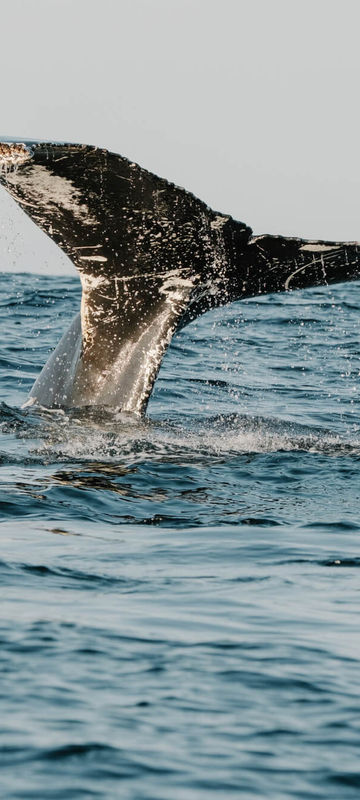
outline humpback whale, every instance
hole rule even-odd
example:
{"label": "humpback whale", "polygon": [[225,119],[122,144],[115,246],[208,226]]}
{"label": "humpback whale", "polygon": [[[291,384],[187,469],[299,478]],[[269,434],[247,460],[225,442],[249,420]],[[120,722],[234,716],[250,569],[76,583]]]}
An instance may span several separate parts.
{"label": "humpback whale", "polygon": [[254,235],[250,227],[226,214],[215,212],[189,192],[151,173],[120,155],[89,145],[3,139],[0,143],[0,182],[24,211],[69,257],[79,272],[82,286],[81,310],[65,333],[34,384],[28,402],[51,408],[62,407],[99,406],[140,414],[144,413],[165,351],[174,333],[207,310],[242,298],[351,280],[360,279],[360,245],[355,242],[312,241],[273,235]]}

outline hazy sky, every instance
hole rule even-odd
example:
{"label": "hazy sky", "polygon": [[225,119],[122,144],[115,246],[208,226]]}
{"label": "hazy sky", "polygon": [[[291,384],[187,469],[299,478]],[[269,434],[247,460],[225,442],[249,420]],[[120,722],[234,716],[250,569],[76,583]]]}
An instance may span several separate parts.
{"label": "hazy sky", "polygon": [[[360,0],[149,0],[0,0],[2,29],[0,59],[1,101],[0,136],[74,141],[101,145],[127,156],[148,169],[187,188],[216,209],[248,222],[256,234],[265,232],[344,240],[360,239],[359,199],[360,189],[359,150]],[[0,269],[58,272],[69,268],[68,263],[0,189]]]}

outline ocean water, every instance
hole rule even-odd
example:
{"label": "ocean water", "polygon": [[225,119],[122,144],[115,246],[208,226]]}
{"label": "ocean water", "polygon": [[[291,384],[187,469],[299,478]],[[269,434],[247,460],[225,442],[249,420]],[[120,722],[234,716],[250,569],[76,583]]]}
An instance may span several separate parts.
{"label": "ocean water", "polygon": [[166,355],[144,420],[20,409],[33,382],[79,304],[80,290],[76,279],[4,274],[0,276],[1,351],[0,462],[1,469],[0,740],[0,794],[6,800],[76,800],[86,798],[134,800],[182,800],[315,798],[341,800],[360,797],[360,462],[359,337],[360,283],[258,298],[209,313],[176,335]]}

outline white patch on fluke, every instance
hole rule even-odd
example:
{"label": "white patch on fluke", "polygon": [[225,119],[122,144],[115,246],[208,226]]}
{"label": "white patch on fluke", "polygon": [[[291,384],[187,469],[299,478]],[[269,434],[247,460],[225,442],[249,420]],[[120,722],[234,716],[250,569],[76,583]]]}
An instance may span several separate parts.
{"label": "white patch on fluke", "polygon": [[79,260],[86,261],[103,262],[107,262],[108,259],[106,257],[98,255],[94,255],[92,256],[79,256]]}
{"label": "white patch on fluke", "polygon": [[[70,180],[64,177],[53,175],[45,166],[39,165],[34,165],[30,172],[23,174],[14,173],[9,175],[8,180],[14,187],[24,190],[27,200],[49,212],[53,210],[54,206],[71,213],[75,219],[86,225],[97,225],[99,221],[92,217],[86,204],[81,202],[81,193],[73,184]],[[18,202],[25,205],[28,204],[19,198]]]}
{"label": "white patch on fluke", "polygon": [[340,246],[336,245],[327,245],[319,243],[310,243],[303,245],[299,248],[303,251],[316,252],[321,252],[332,251],[340,249]]}
{"label": "white patch on fluke", "polygon": [[211,229],[216,230],[221,230],[228,221],[229,219],[230,218],[222,215],[217,215],[210,223],[210,225]]}
{"label": "white patch on fluke", "polygon": [[101,313],[100,307],[97,313],[90,309],[89,302],[92,293],[100,288],[107,288],[109,284],[109,280],[104,275],[91,275],[80,272],[80,278],[82,287],[81,308],[81,327],[84,340],[89,345],[95,337],[96,333],[96,329],[92,323],[92,319],[99,317]]}
{"label": "white patch on fluke", "polygon": [[159,287],[159,293],[166,296],[166,301],[171,304],[183,301],[186,296],[187,298],[194,285],[194,280],[180,277],[178,273],[173,274],[168,274],[161,287]]}

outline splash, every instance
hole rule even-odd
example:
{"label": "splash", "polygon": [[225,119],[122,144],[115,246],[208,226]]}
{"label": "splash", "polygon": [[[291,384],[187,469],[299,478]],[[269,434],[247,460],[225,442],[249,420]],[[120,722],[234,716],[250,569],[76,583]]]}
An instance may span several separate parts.
{"label": "splash", "polygon": [[2,433],[13,433],[17,438],[27,442],[30,455],[47,463],[63,460],[77,460],[86,461],[96,459],[111,463],[120,459],[130,463],[139,463],[145,459],[181,462],[188,461],[199,463],[218,458],[222,460],[244,454],[260,454],[286,452],[304,452],[331,455],[360,455],[360,431],[353,429],[350,439],[328,430],[264,417],[234,414],[203,418],[195,418],[186,425],[170,420],[157,421],[144,419],[132,414],[112,414],[105,410],[79,409],[66,413],[60,410],[30,409],[14,410],[2,404],[0,426]]}

